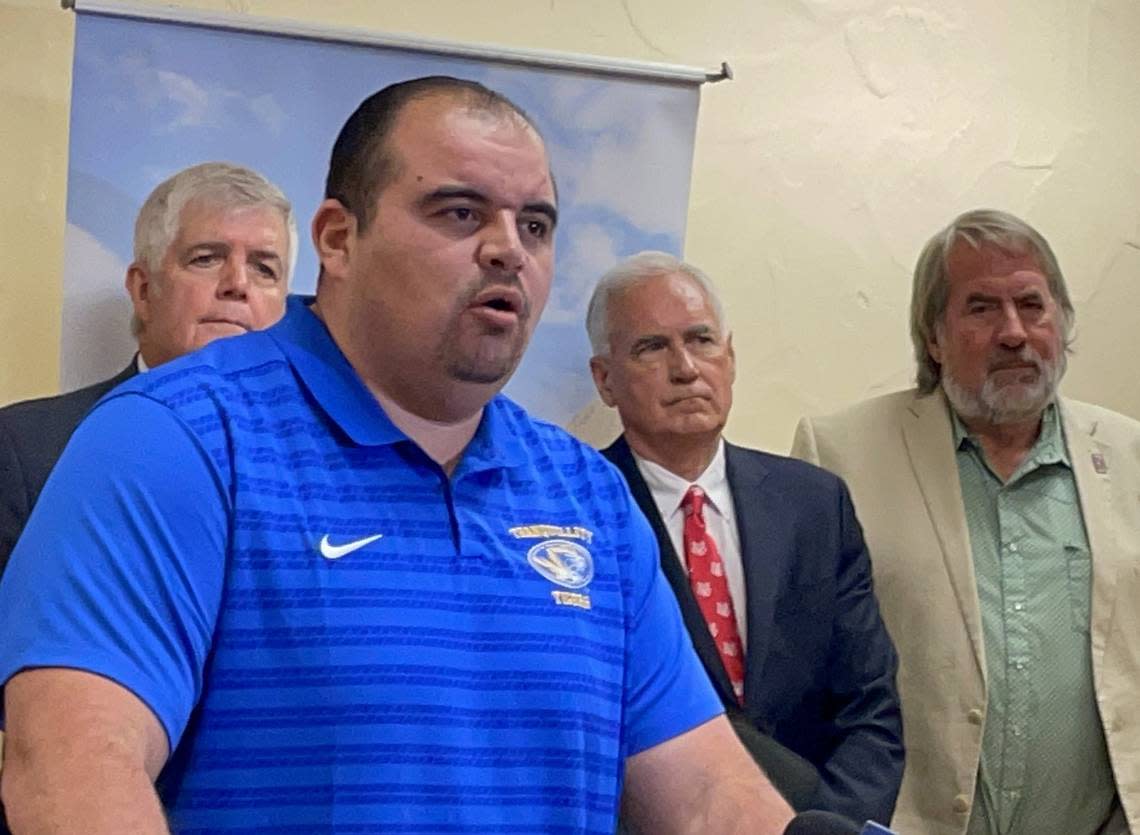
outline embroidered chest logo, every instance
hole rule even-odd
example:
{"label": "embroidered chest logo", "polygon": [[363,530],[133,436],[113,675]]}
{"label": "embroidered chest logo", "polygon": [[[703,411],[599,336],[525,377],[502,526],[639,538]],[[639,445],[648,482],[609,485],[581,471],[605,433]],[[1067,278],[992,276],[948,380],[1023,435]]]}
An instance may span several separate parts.
{"label": "embroidered chest logo", "polygon": [[548,580],[564,587],[574,589],[585,587],[593,578],[594,569],[591,554],[585,547],[569,540],[549,539],[534,546],[528,551],[527,559],[531,566]]}
{"label": "embroidered chest logo", "polygon": [[321,538],[318,548],[321,554],[327,560],[334,561],[362,548],[382,538],[384,534],[377,534],[337,545],[332,544],[327,534]]}
{"label": "embroidered chest logo", "polygon": [[[544,537],[543,541],[536,544],[528,550],[526,558],[529,565],[544,578],[566,589],[584,589],[594,577],[594,562],[590,551],[575,538],[589,542],[594,534],[587,529],[574,526],[530,525],[511,528],[508,533],[519,539]],[[590,596],[585,592],[556,590],[551,590],[551,596],[556,604],[585,609],[591,609]]]}

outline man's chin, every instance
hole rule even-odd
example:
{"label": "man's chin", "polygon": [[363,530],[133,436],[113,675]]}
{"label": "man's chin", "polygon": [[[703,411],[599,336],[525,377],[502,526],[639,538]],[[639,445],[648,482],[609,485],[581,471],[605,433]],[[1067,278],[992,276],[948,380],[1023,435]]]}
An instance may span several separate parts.
{"label": "man's chin", "polygon": [[993,425],[1006,425],[1033,419],[1039,416],[1053,399],[1054,391],[1040,379],[1029,385],[1013,383],[1002,385],[995,385],[991,377],[980,391],[971,391],[955,384],[951,378],[943,377],[942,387],[951,405],[961,418],[968,420],[982,420]]}
{"label": "man's chin", "polygon": [[490,357],[458,357],[448,364],[448,372],[452,379],[462,382],[485,385],[505,385],[517,367],[520,357],[516,356]]}
{"label": "man's chin", "polygon": [[999,378],[991,377],[985,383],[982,390],[982,399],[990,409],[1004,413],[1030,415],[1043,411],[1053,399],[1055,394],[1055,383],[1043,372],[1035,372],[1003,381]]}
{"label": "man's chin", "polygon": [[709,411],[676,416],[671,422],[674,435],[705,435],[718,432],[724,427],[724,422],[719,415]]}
{"label": "man's chin", "polygon": [[992,416],[992,422],[998,425],[1016,423],[1034,419],[1040,416],[1052,400],[1052,394],[1038,392],[1006,393],[1001,396],[987,400],[986,404]]}
{"label": "man's chin", "polygon": [[512,335],[483,335],[473,346],[468,343],[471,350],[463,351],[458,344],[452,344],[450,352],[445,349],[444,364],[450,377],[458,381],[486,385],[505,384],[513,374],[521,359],[528,340],[524,333],[517,332]]}
{"label": "man's chin", "polygon": [[209,321],[199,323],[197,330],[199,346],[203,346],[216,339],[239,335],[247,333],[248,329],[236,323],[221,321]]}

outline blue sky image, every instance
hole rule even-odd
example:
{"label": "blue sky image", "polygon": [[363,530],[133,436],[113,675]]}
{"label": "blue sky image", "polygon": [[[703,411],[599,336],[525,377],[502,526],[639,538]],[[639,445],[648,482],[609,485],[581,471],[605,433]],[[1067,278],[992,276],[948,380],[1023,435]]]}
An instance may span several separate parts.
{"label": "blue sky image", "polygon": [[698,99],[697,88],[605,78],[591,74],[523,68],[398,50],[83,13],[77,21],[71,126],[62,382],[69,386],[90,382],[120,370],[129,356],[129,336],[120,331],[130,309],[121,282],[130,259],[133,218],[150,189],[178,169],[207,160],[226,160],[254,167],[280,186],[295,205],[301,237],[294,289],[310,293],[315,286],[316,262],[308,238],[308,224],[322,195],[328,156],[338,128],[362,99],[390,82],[427,74],[447,74],[476,79],[506,94],[530,113],[545,134],[559,188],[560,206],[555,282],[548,307],[523,364],[507,391],[536,415],[566,425],[596,397],[586,365],[589,353],[583,323],[586,298],[597,276],[619,258],[647,247],[680,253],[683,240]]}

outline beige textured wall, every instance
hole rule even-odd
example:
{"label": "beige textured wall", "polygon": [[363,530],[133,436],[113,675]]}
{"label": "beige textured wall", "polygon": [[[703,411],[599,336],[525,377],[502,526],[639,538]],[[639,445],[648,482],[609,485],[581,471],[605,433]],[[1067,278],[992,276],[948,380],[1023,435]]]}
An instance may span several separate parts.
{"label": "beige textured wall", "polygon": [[[575,0],[397,3],[368,0],[189,0],[173,4],[476,42],[580,52],[714,67],[727,58],[738,80],[705,88],[699,124],[686,254],[721,283],[735,334],[739,373],[730,435],[737,441],[783,450],[800,413],[834,409],[857,398],[907,385],[912,373],[905,319],[910,269],[921,243],[956,212],[983,205],[1007,208],[1037,224],[1054,245],[1069,278],[1078,312],[1078,340],[1065,390],[1140,418],[1140,194],[1140,4],[1133,0],[924,0],[910,3],[863,0],[712,0]],[[54,391],[58,364],[60,284],[73,16],[47,0],[0,0],[0,401]]]}

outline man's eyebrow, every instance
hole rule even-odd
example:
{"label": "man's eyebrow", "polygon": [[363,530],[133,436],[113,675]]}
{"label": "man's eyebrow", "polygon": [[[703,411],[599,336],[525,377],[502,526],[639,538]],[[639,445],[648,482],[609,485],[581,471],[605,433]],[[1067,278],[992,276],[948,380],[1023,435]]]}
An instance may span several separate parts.
{"label": "man's eyebrow", "polygon": [[465,199],[484,204],[489,202],[487,197],[477,190],[466,186],[442,186],[421,197],[419,203],[424,206],[451,199]]}
{"label": "man's eyebrow", "polygon": [[648,334],[635,339],[630,348],[630,353],[632,354],[644,349],[663,344],[667,341],[665,337],[659,334]]}
{"label": "man's eyebrow", "polygon": [[715,333],[715,329],[712,325],[705,323],[700,323],[685,329],[684,334],[687,336],[697,336]]}
{"label": "man's eyebrow", "polygon": [[[187,254],[200,250],[205,250],[213,252],[222,251],[229,251],[234,247],[226,241],[212,240],[202,240],[190,243],[182,250]],[[281,259],[280,253],[273,249],[256,248],[249,250],[248,254],[255,257]]]}
{"label": "man's eyebrow", "polygon": [[[424,207],[448,200],[455,199],[463,199],[482,204],[486,204],[490,202],[486,195],[476,189],[465,186],[441,186],[421,198],[419,204]],[[522,213],[537,213],[545,215],[549,220],[552,227],[556,225],[558,216],[557,208],[548,201],[536,201],[523,205]]]}

